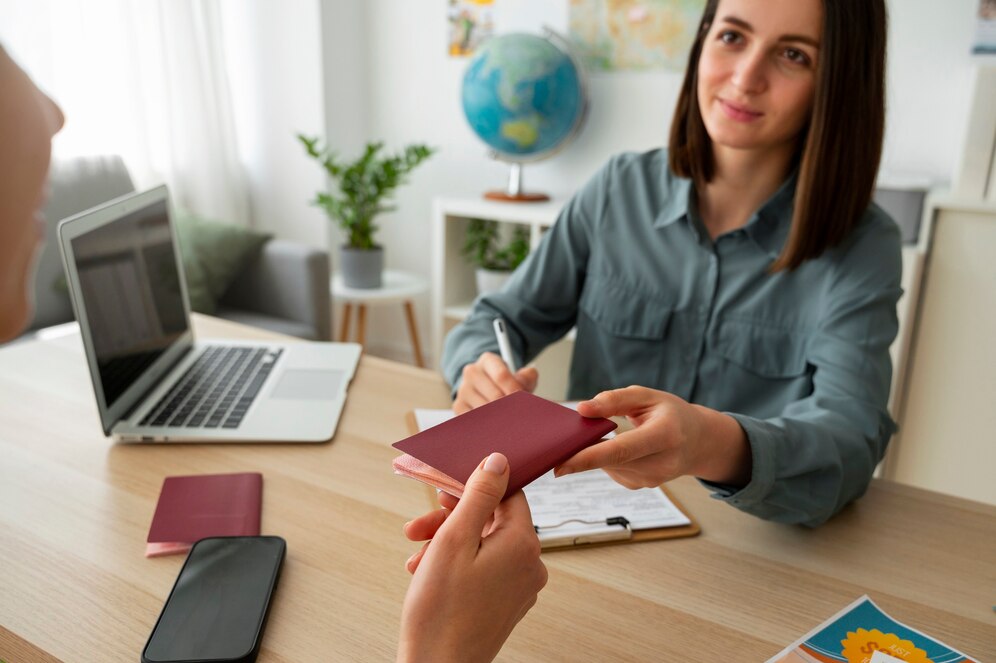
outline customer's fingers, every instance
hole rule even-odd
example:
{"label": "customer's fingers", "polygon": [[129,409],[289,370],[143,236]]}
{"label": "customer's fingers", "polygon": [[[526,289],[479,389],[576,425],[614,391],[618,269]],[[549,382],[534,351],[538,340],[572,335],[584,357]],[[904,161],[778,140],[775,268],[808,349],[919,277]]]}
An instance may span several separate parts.
{"label": "customer's fingers", "polygon": [[444,541],[474,552],[479,548],[483,529],[492,516],[504,496],[509,476],[508,462],[504,455],[492,452],[478,467],[467,482],[462,497],[434,538],[437,541]]}
{"label": "customer's fingers", "polygon": [[[438,500],[442,508],[452,511],[459,502],[459,498],[443,491],[438,492]],[[489,519],[485,524],[482,532],[482,536],[486,536],[490,533],[493,523],[493,519]]]}
{"label": "customer's fingers", "polygon": [[429,512],[412,520],[405,524],[403,529],[406,537],[412,541],[423,541],[431,539],[447,517],[449,512],[444,508],[440,508]]}
{"label": "customer's fingers", "polygon": [[423,544],[423,546],[406,561],[406,570],[411,574],[415,573],[431,542],[430,541]]}
{"label": "customer's fingers", "polygon": [[535,533],[531,512],[524,492],[520,490],[505,499],[496,509],[494,515],[494,524],[491,530],[492,533],[500,529],[511,528],[517,528]]}
{"label": "customer's fingers", "polygon": [[437,494],[437,499],[441,507],[452,511],[459,502],[460,499],[444,491],[439,491]]}

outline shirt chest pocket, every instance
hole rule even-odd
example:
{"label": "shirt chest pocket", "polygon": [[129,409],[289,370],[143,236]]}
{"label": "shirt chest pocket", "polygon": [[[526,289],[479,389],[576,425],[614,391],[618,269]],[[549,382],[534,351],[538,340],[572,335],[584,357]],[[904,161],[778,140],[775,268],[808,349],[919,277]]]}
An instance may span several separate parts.
{"label": "shirt chest pocket", "polygon": [[635,384],[662,388],[663,367],[666,363],[666,339],[673,311],[657,297],[606,281],[596,281],[587,283],[579,302],[578,334],[574,355],[583,357],[591,388],[595,391]]}
{"label": "shirt chest pocket", "polygon": [[743,320],[722,320],[718,326],[714,346],[715,352],[726,360],[756,376],[773,380],[798,378],[806,375],[810,370],[806,358],[808,335],[803,332],[766,326]]}
{"label": "shirt chest pocket", "polygon": [[660,341],[664,338],[672,312],[671,308],[662,304],[646,294],[612,283],[602,282],[585,288],[580,299],[579,308],[598,325],[603,332],[619,338],[650,340]]}

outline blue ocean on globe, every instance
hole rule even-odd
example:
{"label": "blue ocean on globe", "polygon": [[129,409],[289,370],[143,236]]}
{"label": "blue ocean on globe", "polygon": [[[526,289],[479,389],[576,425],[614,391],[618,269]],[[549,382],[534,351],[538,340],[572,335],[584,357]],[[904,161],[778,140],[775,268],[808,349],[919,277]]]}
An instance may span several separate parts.
{"label": "blue ocean on globe", "polygon": [[502,158],[512,161],[530,161],[544,157],[574,135],[579,127],[585,108],[585,92],[578,66],[567,53],[549,40],[535,35],[514,33],[490,38],[485,42],[469,63],[463,79],[462,94],[463,109],[473,131]]}

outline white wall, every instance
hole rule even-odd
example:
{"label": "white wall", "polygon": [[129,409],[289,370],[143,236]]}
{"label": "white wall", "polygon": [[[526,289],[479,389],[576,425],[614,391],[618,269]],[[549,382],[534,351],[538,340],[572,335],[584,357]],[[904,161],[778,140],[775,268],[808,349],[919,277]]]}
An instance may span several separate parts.
{"label": "white wall", "polygon": [[883,173],[897,172],[924,175],[936,183],[948,183],[953,177],[962,147],[970,103],[975,62],[970,55],[978,0],[889,0],[890,22],[888,62],[888,107],[886,139],[882,167]]}
{"label": "white wall", "polygon": [[324,79],[322,65],[322,32],[320,24],[320,8],[317,0],[296,0],[292,2],[244,2],[240,0],[227,0],[222,3],[225,32],[226,55],[231,63],[231,82],[240,152],[249,178],[252,217],[255,227],[323,248],[327,242],[323,212],[307,204],[324,184],[323,174],[318,164],[310,160],[294,137],[296,133],[322,134],[325,123]]}
{"label": "white wall", "polygon": [[[324,92],[325,115],[323,136],[336,151],[349,158],[359,154],[370,136],[368,117],[369,83],[367,47],[367,16],[362,2],[345,2],[333,0],[321,2],[322,60],[325,73]],[[343,241],[343,233],[325,217],[323,212],[322,222],[329,247],[333,270],[337,260],[337,248]]]}
{"label": "white wall", "polygon": [[[415,173],[410,185],[398,191],[399,211],[382,221],[382,238],[389,266],[418,272],[428,277],[431,267],[429,228],[432,197],[439,195],[478,195],[486,189],[504,187],[506,168],[488,159],[483,145],[471,132],[462,115],[458,91],[465,61],[446,56],[446,0],[403,2],[396,0],[367,0],[363,3],[364,67],[368,78],[364,98],[355,103],[368,137],[386,140],[393,147],[420,140],[440,148],[440,152]],[[912,174],[937,182],[949,180],[960,151],[970,93],[973,64],[969,54],[977,0],[890,0],[889,102],[887,135],[882,167],[884,178]],[[675,72],[636,73],[619,72],[591,74],[591,113],[581,136],[559,156],[525,169],[525,187],[568,196],[612,154],[624,150],[645,150],[664,144],[682,74]],[[407,342],[397,311],[376,311],[369,327],[371,349],[392,354],[404,353]],[[423,331],[428,331],[428,300],[420,302],[419,315]],[[327,84],[338,76],[326,60]],[[327,0],[324,7],[336,7],[342,3]],[[337,67],[352,66],[344,60]]]}
{"label": "white wall", "polygon": [[368,59],[365,45],[368,29],[363,2],[348,2],[334,1],[321,3],[322,60],[325,76],[323,89],[325,106],[324,131],[329,143],[348,154],[361,151],[368,136],[368,124],[366,114],[368,94]]}

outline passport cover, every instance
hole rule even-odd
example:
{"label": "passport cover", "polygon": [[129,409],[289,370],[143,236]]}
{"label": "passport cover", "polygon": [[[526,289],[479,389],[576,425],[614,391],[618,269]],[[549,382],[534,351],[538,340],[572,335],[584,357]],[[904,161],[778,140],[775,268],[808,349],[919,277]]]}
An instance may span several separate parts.
{"label": "passport cover", "polygon": [[511,471],[505,496],[511,495],[585,448],[594,444],[618,425],[605,418],[585,418],[573,410],[521,390],[479,407],[396,443],[392,446],[407,454],[393,460],[395,472],[427,483],[459,497],[467,480],[483,459],[493,452],[502,452],[508,459]]}
{"label": "passport cover", "polygon": [[163,484],[147,540],[146,557],[187,552],[193,543],[203,538],[217,536],[258,536],[260,532],[262,477],[261,473],[236,473],[232,474],[200,475],[167,477]]}

